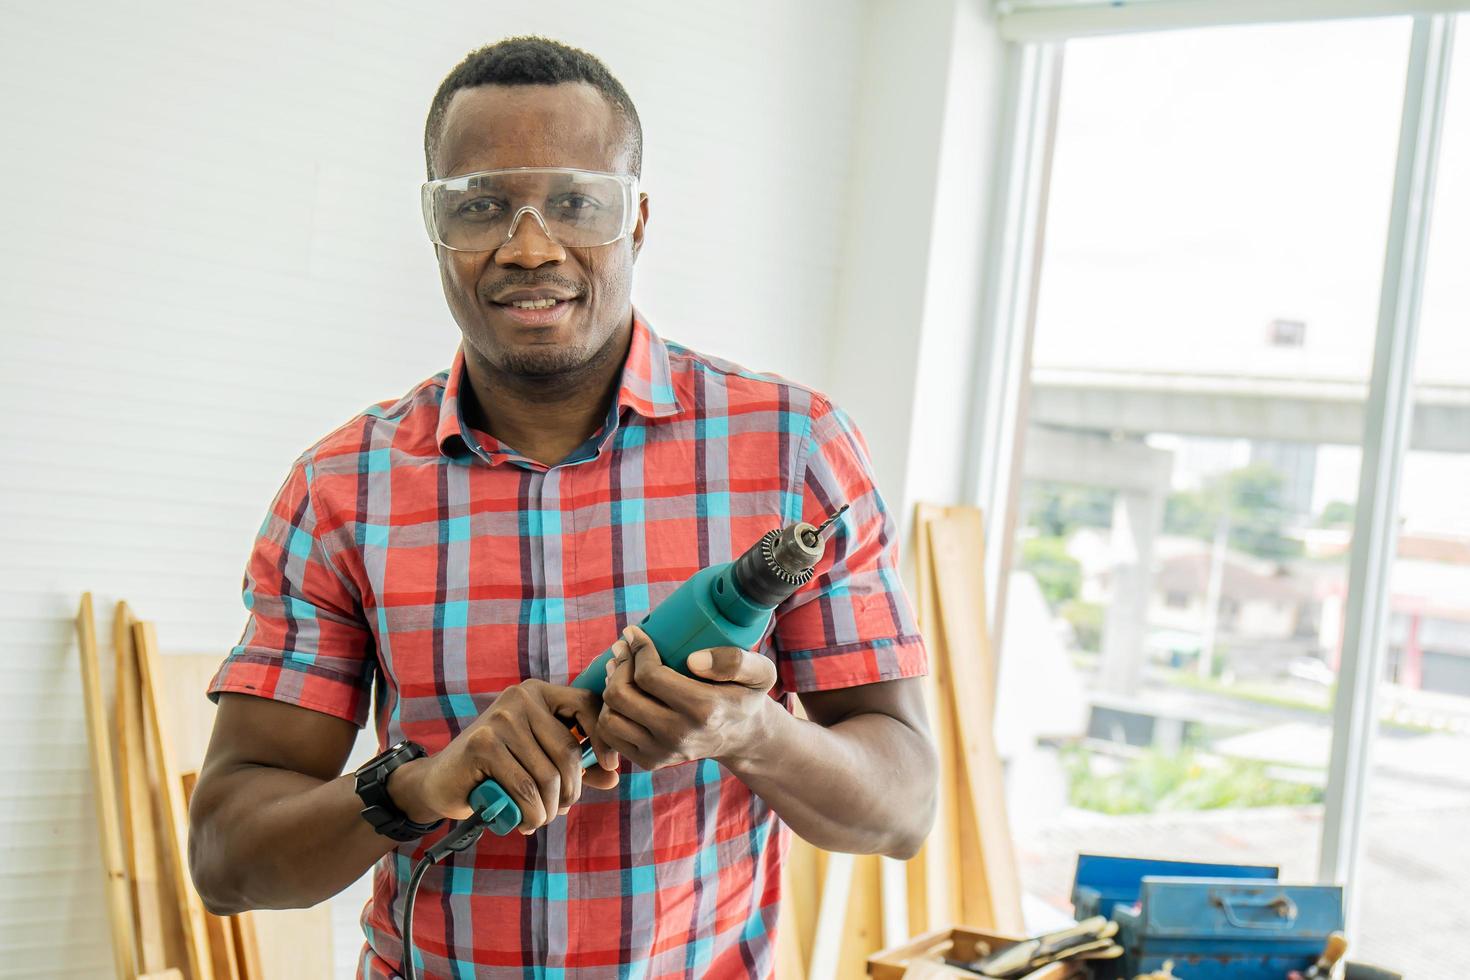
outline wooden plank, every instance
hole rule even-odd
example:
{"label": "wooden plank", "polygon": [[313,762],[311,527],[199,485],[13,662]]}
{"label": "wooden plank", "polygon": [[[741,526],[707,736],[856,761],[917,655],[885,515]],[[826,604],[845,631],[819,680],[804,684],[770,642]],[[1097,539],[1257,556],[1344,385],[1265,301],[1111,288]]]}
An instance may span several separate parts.
{"label": "wooden plank", "polygon": [[230,917],[238,967],[241,980],[265,980],[258,937],[253,913],[246,911]]}
{"label": "wooden plank", "polygon": [[333,975],[330,904],[325,902],[309,909],[261,910],[252,913],[258,928],[260,959],[264,974],[272,980],[320,980]]}
{"label": "wooden plank", "polygon": [[167,708],[160,697],[162,685],[156,635],[152,623],[136,622],[133,630],[142,683],[143,702],[149,721],[149,736],[157,757],[159,794],[168,829],[164,842],[172,879],[174,900],[184,913],[183,918],[188,974],[193,980],[214,980],[203,905],[189,878],[187,862],[187,814],[183,797],[183,788],[164,717]]}
{"label": "wooden plank", "polygon": [[787,899],[788,891],[784,888],[779,914],[776,941],[776,966],[775,975],[787,980],[805,980],[805,962],[801,952],[799,935],[796,928],[794,907]]}
{"label": "wooden plank", "polygon": [[938,630],[952,682],[949,690],[963,778],[959,800],[959,881],[963,922],[967,925],[1015,934],[1024,931],[1019,877],[1005,803],[1003,771],[994,738],[994,672],[986,621],[983,570],[984,541],[981,513],[972,507],[951,507],[928,524],[928,542],[939,609]]}
{"label": "wooden plank", "polygon": [[883,932],[880,859],[876,854],[854,855],[850,882],[847,892],[847,910],[842,935],[836,976],[842,978],[864,976],[868,958],[883,949]]}
{"label": "wooden plank", "polygon": [[78,641],[83,699],[85,707],[94,786],[94,796],[104,872],[104,895],[107,907],[115,968],[118,977],[132,977],[135,972],[135,948],[132,912],[119,820],[118,804],[106,704],[102,689],[96,629],[91,592],[82,595],[75,623]]}
{"label": "wooden plank", "polygon": [[914,528],[910,539],[915,559],[916,612],[929,654],[929,672],[924,680],[926,706],[938,758],[937,800],[935,824],[918,854],[907,862],[907,874],[910,935],[916,935],[951,926],[963,920],[956,879],[958,855],[958,790],[963,781],[959,766],[954,716],[949,690],[951,683],[947,651],[938,625],[939,611],[929,544],[929,525],[944,514],[940,507],[921,503],[915,507]]}
{"label": "wooden plank", "polygon": [[133,618],[126,602],[117,602],[113,622],[116,674],[116,722],[122,803],[120,810],[123,842],[131,887],[134,927],[136,932],[138,969],[146,974],[168,969],[165,924],[178,915],[168,904],[161,884],[160,863],[156,832],[156,814],[152,802],[139,674],[131,627]]}
{"label": "wooden plank", "polygon": [[838,966],[850,903],[848,899],[853,875],[853,855],[842,853],[827,853],[825,861],[826,865],[818,919],[808,971],[808,980],[838,980]]}
{"label": "wooden plank", "polygon": [[[277,980],[319,980],[334,973],[331,915],[329,902],[310,909],[260,910],[232,917],[249,952],[241,954],[237,945],[237,962],[243,978],[253,976]],[[157,656],[162,692],[166,707],[165,720],[171,739],[174,764],[181,771],[200,768],[212,732],[216,707],[205,695],[208,685],[224,658],[218,653],[168,653]]]}
{"label": "wooden plank", "polygon": [[[208,936],[212,967],[216,980],[239,980],[240,975],[236,955],[234,929],[228,918],[215,915],[205,910],[205,919]],[[199,775],[197,771],[192,770],[181,773],[181,784],[186,807],[190,803]]]}
{"label": "wooden plank", "polygon": [[783,871],[782,908],[782,925],[791,935],[796,955],[803,967],[803,977],[810,961],[820,906],[820,893],[823,874],[823,856],[821,851],[807,841],[793,835]]}
{"label": "wooden plank", "polygon": [[180,771],[201,770],[211,734],[217,709],[206,695],[207,687],[224,659],[223,655],[167,652],[160,650],[160,690],[167,704],[165,717],[174,753],[174,760]]}

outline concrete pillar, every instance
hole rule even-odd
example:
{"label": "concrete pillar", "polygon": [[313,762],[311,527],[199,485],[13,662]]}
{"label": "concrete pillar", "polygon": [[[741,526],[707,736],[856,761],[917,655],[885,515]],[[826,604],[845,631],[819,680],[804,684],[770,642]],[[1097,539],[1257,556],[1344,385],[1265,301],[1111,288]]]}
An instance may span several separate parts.
{"label": "concrete pillar", "polygon": [[1119,491],[1115,498],[1112,538],[1115,559],[1110,600],[1106,608],[1098,686],[1100,690],[1127,697],[1137,693],[1144,667],[1148,609],[1153,584],[1155,540],[1162,523],[1165,494],[1169,486],[1165,484]]}
{"label": "concrete pillar", "polygon": [[1423,617],[1421,613],[1416,612],[1408,615],[1408,626],[1399,669],[1398,682],[1403,687],[1418,690],[1423,687],[1423,651],[1420,639],[1420,634]]}

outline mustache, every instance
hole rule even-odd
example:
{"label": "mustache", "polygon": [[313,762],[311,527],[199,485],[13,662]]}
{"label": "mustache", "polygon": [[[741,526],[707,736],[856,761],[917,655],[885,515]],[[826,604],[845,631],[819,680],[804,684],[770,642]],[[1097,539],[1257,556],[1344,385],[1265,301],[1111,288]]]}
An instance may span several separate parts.
{"label": "mustache", "polygon": [[551,271],[535,272],[529,270],[522,272],[510,272],[482,286],[479,291],[482,300],[490,302],[494,296],[508,289],[525,287],[532,288],[543,286],[553,287],[580,297],[586,292],[582,284]]}

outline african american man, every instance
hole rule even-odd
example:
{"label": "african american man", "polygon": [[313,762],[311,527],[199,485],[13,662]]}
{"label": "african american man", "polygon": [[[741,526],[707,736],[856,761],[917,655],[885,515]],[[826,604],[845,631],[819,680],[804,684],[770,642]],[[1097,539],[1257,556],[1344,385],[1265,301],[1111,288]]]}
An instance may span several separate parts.
{"label": "african american man", "polygon": [[[632,271],[646,234],[649,198],[640,192],[642,129],[628,93],[593,56],[543,38],[512,38],[471,53],[441,84],[427,117],[423,206],[446,298],[463,338],[448,370],[350,420],[299,456],[270,508],[246,567],[246,630],[210,685],[218,716],[191,810],[191,874],[213,912],[309,906],[333,896],[375,865],[359,975],[387,979],[402,970],[402,902],[409,869],[450,822],[470,815],[470,790],[493,777],[521,808],[520,833],[491,834],[429,871],[417,898],[414,938],[420,977],[766,977],[772,975],[782,864],[790,831],[827,850],[911,857],[933,821],[936,769],[920,692],[927,659],[896,571],[896,525],[877,493],[864,443],[849,418],[818,392],[663,341],[631,304]],[[735,557],[773,526],[827,516],[847,504],[812,580],[782,604],[759,650],[713,649],[690,656],[691,677],[670,670],[635,624],[697,569]],[[616,653],[603,697],[567,685],[583,667],[610,647]],[[355,775],[342,769],[370,707],[380,755]],[[583,771],[573,719],[594,746],[598,763]]]}

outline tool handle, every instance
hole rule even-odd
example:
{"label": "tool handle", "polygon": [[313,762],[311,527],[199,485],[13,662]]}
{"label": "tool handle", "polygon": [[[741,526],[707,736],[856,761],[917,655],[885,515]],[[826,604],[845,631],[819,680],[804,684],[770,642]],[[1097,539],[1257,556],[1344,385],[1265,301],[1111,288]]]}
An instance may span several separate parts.
{"label": "tool handle", "polygon": [[[760,615],[747,622],[733,622],[716,602],[723,589],[731,589],[728,572],[730,563],[700,569],[637,624],[653,642],[662,661],[672,669],[688,675],[687,657],[697,650],[720,646],[736,646],[750,650],[760,641],[770,621],[773,609],[757,609]],[[522,815],[518,806],[494,780],[486,780],[470,793],[469,802],[491,831],[502,836],[520,824]],[[613,655],[610,647],[597,657],[572,680],[571,685],[601,695],[606,686],[606,665]],[[584,768],[597,763],[595,753],[588,745],[583,754]],[[586,737],[573,722],[568,722],[581,743]]]}
{"label": "tool handle", "polygon": [[[522,818],[521,809],[497,781],[490,779],[481,783],[469,794],[469,802],[487,828],[498,835],[505,835],[518,826]],[[596,751],[576,724],[572,722],[571,729],[573,734],[584,747],[581,762],[584,769],[597,764]]]}
{"label": "tool handle", "polygon": [[[520,824],[522,817],[521,809],[499,783],[492,779],[483,781],[469,794],[469,801],[483,825],[498,835],[504,836]],[[614,656],[610,647],[596,658],[571,682],[571,686],[601,694],[606,686],[606,663]],[[584,745],[581,766],[585,769],[597,764],[596,753],[576,721],[563,719],[580,745]]]}
{"label": "tool handle", "polygon": [[1331,976],[1336,965],[1345,953],[1348,945],[1345,934],[1341,932],[1334,932],[1329,935],[1324,951],[1318,959],[1303,975],[1303,980],[1325,980]]}
{"label": "tool handle", "polygon": [[[1240,929],[1285,929],[1294,924],[1298,915],[1298,908],[1290,896],[1283,892],[1271,898],[1250,898],[1226,894],[1214,896],[1214,902],[1223,912],[1227,922]],[[1270,912],[1270,916],[1262,916],[1262,912]]]}

